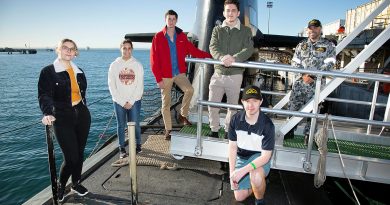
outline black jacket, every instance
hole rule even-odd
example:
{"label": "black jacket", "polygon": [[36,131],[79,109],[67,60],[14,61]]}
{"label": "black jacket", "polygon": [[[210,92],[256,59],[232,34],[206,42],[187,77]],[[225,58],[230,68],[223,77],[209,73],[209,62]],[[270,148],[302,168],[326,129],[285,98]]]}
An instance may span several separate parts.
{"label": "black jacket", "polygon": [[[69,76],[67,72],[68,71],[56,72],[53,64],[43,68],[41,71],[38,83],[38,97],[40,108],[44,115],[54,115],[56,110],[63,110],[68,109],[72,107],[71,96],[71,84]],[[87,86],[87,81],[84,72],[83,73],[77,73],[77,80],[81,94],[82,99],[82,103],[86,105],[86,101],[85,97]]]}

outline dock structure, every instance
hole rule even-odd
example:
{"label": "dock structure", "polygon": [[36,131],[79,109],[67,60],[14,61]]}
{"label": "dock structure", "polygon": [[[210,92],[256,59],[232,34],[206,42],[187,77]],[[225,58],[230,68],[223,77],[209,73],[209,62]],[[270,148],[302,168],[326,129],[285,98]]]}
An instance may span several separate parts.
{"label": "dock structure", "polygon": [[[387,97],[387,103],[377,103],[379,83],[390,83],[390,77],[381,75],[356,74],[357,67],[362,64],[389,40],[390,29],[386,28],[373,40],[341,70],[337,72],[306,70],[298,70],[289,66],[255,62],[235,63],[231,66],[262,70],[306,73],[317,75],[315,97],[299,111],[291,111],[283,109],[288,102],[290,93],[281,93],[265,90],[263,94],[284,95],[274,107],[260,109],[272,118],[276,129],[276,142],[271,161],[271,172],[267,180],[267,191],[264,197],[268,204],[334,204],[325,189],[315,189],[312,185],[319,174],[330,178],[345,178],[364,183],[365,187],[372,188],[367,184],[374,184],[376,190],[388,190],[390,183],[390,141],[389,134],[390,120],[390,101]],[[224,108],[243,109],[240,105],[210,102],[203,99],[208,77],[205,69],[212,68],[211,64],[221,64],[221,61],[186,58],[187,63],[199,63],[193,85],[198,92],[193,97],[196,107],[191,111],[189,118],[194,125],[172,130],[172,140],[167,142],[161,132],[164,128],[161,121],[151,124],[142,137],[143,152],[134,157],[137,161],[135,187],[134,190],[131,177],[131,168],[123,164],[116,166],[118,155],[117,141],[112,141],[86,161],[83,168],[82,182],[91,192],[83,198],[69,191],[70,182],[68,183],[63,204],[247,204],[255,202],[253,196],[243,203],[235,201],[229,182],[229,174],[226,166],[228,161],[227,148],[229,141],[221,136],[225,133],[219,133],[219,138],[210,138],[206,106],[218,106]],[[353,100],[328,98],[330,94],[348,78],[371,80],[377,84],[370,103]],[[331,101],[369,105],[371,109],[368,119],[320,114],[318,110],[319,101]],[[390,0],[384,0],[377,8],[345,38],[337,45],[336,50],[338,54],[356,39],[366,26],[382,11],[390,5]],[[327,148],[325,153],[316,150],[315,139],[315,125],[317,120],[323,123],[323,136],[329,135],[323,146],[317,145],[318,148]],[[51,200],[50,186],[23,204],[50,204]],[[312,118],[309,142],[305,146],[300,123],[304,117]],[[375,107],[384,106],[383,120],[374,120]],[[323,76],[333,76],[332,80],[321,90],[321,80]],[[292,139],[285,139],[284,135],[296,126],[296,136]],[[152,35],[141,35],[146,42]],[[222,113],[220,120],[222,125],[225,118]],[[161,131],[150,131],[155,128]],[[344,189],[339,188],[347,195]],[[356,189],[350,184],[352,190]],[[327,166],[317,166],[323,164]]]}
{"label": "dock structure", "polygon": [[[165,140],[162,132],[156,132],[149,128],[142,136],[143,151],[137,155],[137,193],[138,203],[133,202],[129,165],[113,166],[118,159],[117,138],[107,146],[85,161],[82,176],[83,183],[88,189],[90,193],[82,197],[70,191],[70,182],[66,189],[66,195],[62,204],[68,205],[77,204],[149,204],[168,205],[172,204],[185,205],[192,205],[205,204],[209,205],[230,204],[254,204],[254,196],[250,197],[243,202],[235,202],[233,193],[230,187],[228,173],[224,171],[223,163],[214,161],[188,157],[181,160],[174,159],[170,153],[170,142]],[[307,202],[315,201],[322,205],[328,205],[332,204],[323,188],[319,190],[312,188],[312,177],[306,174],[273,170],[268,177],[267,193],[265,197],[268,204],[311,204]],[[38,194],[23,204],[52,204],[52,198],[51,187],[49,186]],[[292,187],[302,186],[301,192]]]}
{"label": "dock structure", "polygon": [[5,47],[7,48],[0,48],[0,52],[3,53],[11,54],[15,53],[24,54],[36,54],[37,52],[37,50],[36,49],[24,48],[9,48]]}

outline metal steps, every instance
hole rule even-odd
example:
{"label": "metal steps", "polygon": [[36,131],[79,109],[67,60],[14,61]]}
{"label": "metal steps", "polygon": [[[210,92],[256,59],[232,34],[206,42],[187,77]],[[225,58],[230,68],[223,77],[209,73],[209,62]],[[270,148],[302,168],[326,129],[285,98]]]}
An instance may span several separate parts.
{"label": "metal steps", "polygon": [[[386,42],[390,37],[390,27],[381,32],[381,34],[377,36],[373,42],[372,42],[351,61],[341,72],[344,73],[352,73],[356,71],[358,67]],[[373,10],[361,24],[357,26],[353,32],[351,33],[337,45],[336,50],[336,55],[342,51],[364,28],[390,4],[390,0],[384,0],[378,7]],[[319,98],[321,102],[343,82],[346,78],[336,78],[326,85],[326,86],[321,92]],[[294,116],[287,122],[281,127],[280,132],[283,136],[287,133],[297,124],[304,118],[300,117],[296,117]],[[274,109],[281,109],[289,102],[289,98],[291,94],[290,90],[274,107]],[[301,112],[311,112],[313,109],[313,99],[300,109]]]}

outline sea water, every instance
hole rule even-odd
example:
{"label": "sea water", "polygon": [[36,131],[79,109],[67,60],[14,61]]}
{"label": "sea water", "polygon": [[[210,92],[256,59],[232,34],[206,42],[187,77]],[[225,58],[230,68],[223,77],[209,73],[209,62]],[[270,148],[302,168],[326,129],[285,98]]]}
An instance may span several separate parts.
{"label": "sea water", "polygon": [[[26,55],[22,54],[0,54],[0,181],[0,204],[21,204],[39,192],[50,184],[45,133],[44,126],[40,123],[42,116],[37,99],[37,84],[40,72],[43,67],[52,63],[58,57],[54,51],[38,50],[37,54]],[[120,49],[109,49],[91,50],[81,50],[79,56],[73,61],[85,72],[88,84],[87,99],[92,118],[91,128],[85,152],[86,158],[91,153],[113,114],[113,106],[107,83],[108,66],[120,55]],[[133,56],[139,60],[144,67],[145,92],[156,90],[156,85],[150,69],[149,56],[149,50],[140,50],[134,49]],[[110,136],[116,132],[116,122],[115,117],[101,140],[101,144]],[[62,156],[59,146],[55,143],[57,171],[62,161]],[[145,112],[144,106],[141,113],[142,119],[150,113]],[[159,107],[160,103],[154,103],[155,107]]]}

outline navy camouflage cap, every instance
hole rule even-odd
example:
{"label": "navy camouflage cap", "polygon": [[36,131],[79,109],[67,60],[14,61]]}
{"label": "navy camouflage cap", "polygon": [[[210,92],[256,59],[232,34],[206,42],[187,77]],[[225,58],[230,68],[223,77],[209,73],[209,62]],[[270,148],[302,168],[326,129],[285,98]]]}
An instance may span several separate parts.
{"label": "navy camouflage cap", "polygon": [[312,20],[308,22],[308,29],[310,26],[321,27],[322,27],[322,25],[320,21],[316,19],[312,19]]}
{"label": "navy camouflage cap", "polygon": [[242,96],[242,100],[247,100],[252,98],[260,100],[262,100],[262,97],[261,92],[259,87],[253,85],[249,85],[244,88]]}

